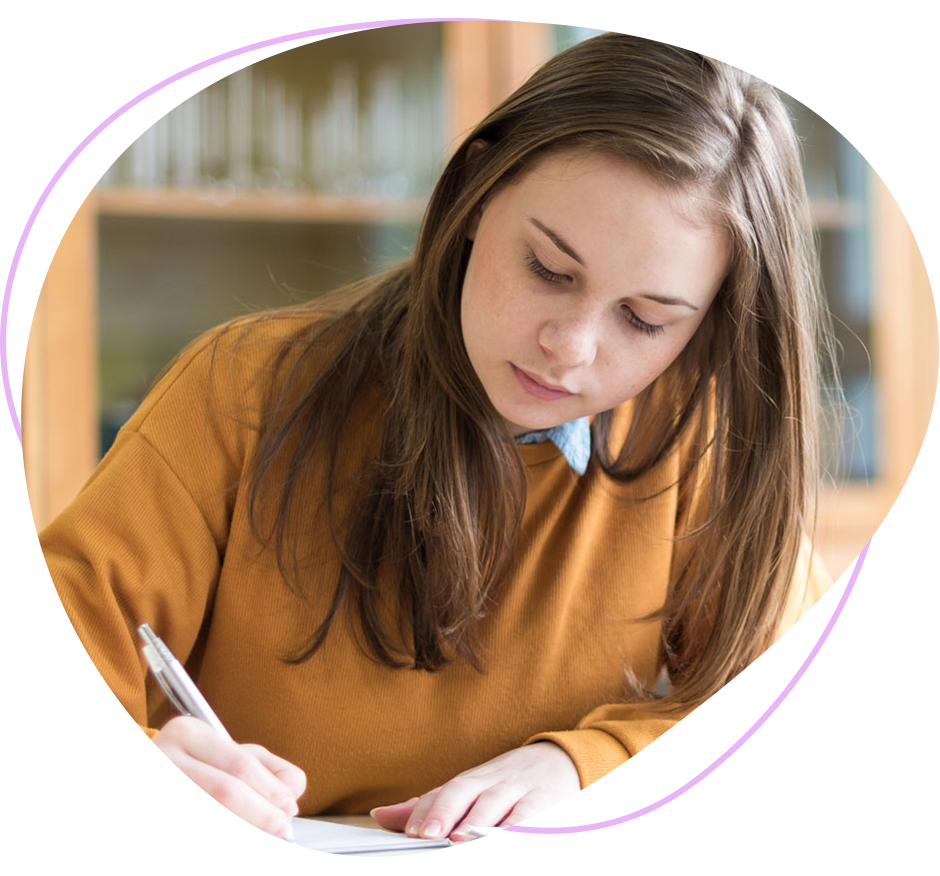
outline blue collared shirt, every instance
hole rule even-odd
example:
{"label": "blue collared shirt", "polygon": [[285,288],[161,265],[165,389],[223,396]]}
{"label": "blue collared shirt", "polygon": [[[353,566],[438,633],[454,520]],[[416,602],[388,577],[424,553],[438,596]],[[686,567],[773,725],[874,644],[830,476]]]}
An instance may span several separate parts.
{"label": "blue collared shirt", "polygon": [[526,432],[516,437],[516,444],[525,444],[540,443],[550,440],[556,444],[572,469],[582,476],[586,470],[591,454],[591,434],[589,421],[586,416],[546,430]]}

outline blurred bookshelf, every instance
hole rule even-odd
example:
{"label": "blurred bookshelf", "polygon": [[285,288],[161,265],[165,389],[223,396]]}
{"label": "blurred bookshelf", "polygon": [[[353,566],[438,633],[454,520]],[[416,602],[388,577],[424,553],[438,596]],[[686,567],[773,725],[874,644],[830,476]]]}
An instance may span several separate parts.
{"label": "blurred bookshelf", "polygon": [[[814,112],[788,95],[784,95],[803,148],[805,182],[811,200],[820,254],[822,280],[838,345],[840,377],[848,408],[846,417],[823,419],[822,452],[824,470],[836,477],[858,483],[879,478],[883,448],[873,425],[883,389],[871,361],[873,311],[869,182],[866,162],[851,144]],[[831,384],[832,374],[823,376]]]}
{"label": "blurred bookshelf", "polygon": [[445,123],[441,24],[421,24],[412,27],[406,46],[390,29],[374,29],[315,43],[273,56],[225,77],[191,97],[156,122],[123,153],[102,178],[101,184],[147,189],[215,190],[224,203],[226,193],[314,192],[342,196],[394,199],[427,196],[440,168]]}
{"label": "blurred bookshelf", "polygon": [[410,255],[429,192],[443,166],[447,147],[444,71],[444,27],[430,22],[410,27],[405,41],[391,29],[367,30],[308,45],[267,58],[213,83],[159,119],[122,154],[103,177],[94,196],[98,220],[99,452],[104,452],[157,373],[176,351],[205,329],[243,313],[305,300]]}

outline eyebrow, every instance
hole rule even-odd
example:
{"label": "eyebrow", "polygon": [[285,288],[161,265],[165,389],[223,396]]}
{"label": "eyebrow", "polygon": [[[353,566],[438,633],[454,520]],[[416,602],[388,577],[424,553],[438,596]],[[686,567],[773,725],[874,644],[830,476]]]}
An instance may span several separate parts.
{"label": "eyebrow", "polygon": [[700,309],[684,299],[678,297],[654,295],[655,294],[644,294],[637,297],[646,299],[669,306],[675,306],[679,305],[688,308],[693,311],[697,311]]}
{"label": "eyebrow", "polygon": [[586,266],[584,261],[571,246],[556,232],[546,226],[538,220],[531,216],[527,219],[554,243],[556,247],[583,266]]}

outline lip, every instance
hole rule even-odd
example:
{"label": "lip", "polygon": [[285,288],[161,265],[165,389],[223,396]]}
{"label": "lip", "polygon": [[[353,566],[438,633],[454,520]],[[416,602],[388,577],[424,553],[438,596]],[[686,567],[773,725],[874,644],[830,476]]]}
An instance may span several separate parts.
{"label": "lip", "polygon": [[514,374],[521,387],[530,395],[540,400],[547,401],[555,401],[570,397],[573,393],[562,387],[546,383],[530,373],[510,363]]}

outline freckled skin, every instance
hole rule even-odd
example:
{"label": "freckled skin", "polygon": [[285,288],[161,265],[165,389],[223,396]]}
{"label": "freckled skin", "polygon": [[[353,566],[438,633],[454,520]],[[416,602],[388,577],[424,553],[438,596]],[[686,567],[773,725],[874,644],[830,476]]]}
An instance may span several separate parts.
{"label": "freckled skin", "polygon": [[[471,228],[472,249],[462,290],[461,314],[463,335],[469,358],[489,397],[514,434],[551,426],[607,410],[637,395],[670,365],[696,332],[728,271],[730,245],[726,230],[708,222],[707,214],[690,195],[669,191],[633,164],[610,154],[595,151],[553,154],[485,201]],[[688,305],[649,300],[646,295],[683,299]],[[542,392],[528,378],[549,389]]]}

